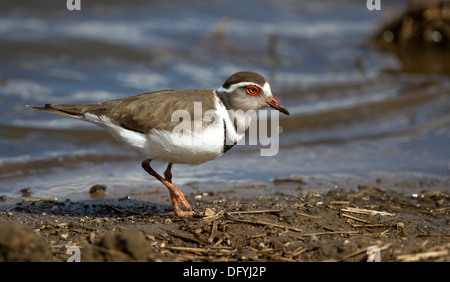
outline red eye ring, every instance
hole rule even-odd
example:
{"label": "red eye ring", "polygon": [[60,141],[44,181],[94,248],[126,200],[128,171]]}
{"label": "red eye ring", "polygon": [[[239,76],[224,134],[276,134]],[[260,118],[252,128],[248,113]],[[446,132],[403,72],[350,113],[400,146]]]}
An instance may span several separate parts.
{"label": "red eye ring", "polygon": [[255,95],[259,94],[260,90],[257,86],[247,86],[246,89],[247,94],[248,94],[252,96],[257,96]]}

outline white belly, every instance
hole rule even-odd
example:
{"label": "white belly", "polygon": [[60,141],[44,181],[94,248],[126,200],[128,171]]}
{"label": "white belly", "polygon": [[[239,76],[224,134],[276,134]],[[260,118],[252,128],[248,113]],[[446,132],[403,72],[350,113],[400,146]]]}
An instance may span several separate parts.
{"label": "white belly", "polygon": [[182,134],[176,134],[166,131],[153,130],[146,136],[148,141],[140,152],[152,159],[174,163],[193,164],[200,164],[215,159],[223,154],[224,142],[224,134],[223,125],[218,123],[219,124],[213,124],[207,127],[202,131],[198,133],[194,133],[190,132]]}
{"label": "white belly", "polygon": [[112,122],[104,116],[98,117],[94,115],[87,114],[83,119],[99,126],[105,129],[117,139],[142,154],[147,158],[166,162],[186,164],[200,164],[214,159],[223,154],[224,142],[224,131],[223,120],[219,119],[199,132],[194,134],[193,132],[187,130],[180,133],[174,133],[170,131],[165,131],[153,129],[147,134],[142,133],[126,129]]}

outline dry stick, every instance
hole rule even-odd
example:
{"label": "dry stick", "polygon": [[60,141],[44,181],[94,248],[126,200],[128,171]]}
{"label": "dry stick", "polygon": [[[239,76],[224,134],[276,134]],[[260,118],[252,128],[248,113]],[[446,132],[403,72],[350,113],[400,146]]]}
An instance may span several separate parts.
{"label": "dry stick", "polygon": [[308,249],[302,246],[299,247],[293,251],[289,253],[288,254],[289,258],[291,258],[291,259],[299,255],[308,250]]}
{"label": "dry stick", "polygon": [[403,262],[415,262],[423,260],[431,259],[446,256],[450,254],[450,251],[446,249],[443,250],[433,251],[421,253],[412,254],[402,255],[397,256],[396,259]]}
{"label": "dry stick", "polygon": [[217,232],[218,222],[218,220],[214,220],[213,223],[212,230],[211,228],[211,233],[207,241],[211,244],[213,242]]}
{"label": "dry stick", "polygon": [[418,234],[420,235],[416,235],[419,237],[450,237],[450,234]]}
{"label": "dry stick", "polygon": [[361,219],[356,217],[351,216],[347,214],[341,214],[341,216],[349,218],[353,220],[354,220],[370,224],[372,222],[370,222],[366,220]]}
{"label": "dry stick", "polygon": [[330,201],[330,204],[333,205],[349,205],[350,203],[350,201]]}
{"label": "dry stick", "polygon": [[361,234],[361,231],[355,231],[349,230],[351,231],[331,231],[327,232],[309,233],[303,234],[300,236],[315,236],[328,235],[332,235],[349,234]]}
{"label": "dry stick", "polygon": [[209,216],[202,216],[201,220],[206,220],[204,221],[212,222],[212,221],[220,219],[223,215],[224,215],[225,211],[221,211],[217,213]]}
{"label": "dry stick", "polygon": [[343,212],[347,212],[363,214],[374,215],[382,215],[393,216],[394,214],[388,212],[382,211],[371,210],[367,209],[357,208],[348,207],[342,209]]}
{"label": "dry stick", "polygon": [[207,250],[202,248],[186,247],[168,246],[164,248],[166,248],[167,249],[181,251],[185,251],[197,253],[203,253],[207,251]]}
{"label": "dry stick", "polygon": [[[252,214],[271,213],[280,213],[284,211],[282,210],[256,210],[252,211],[241,211],[227,212],[228,215],[233,214],[231,215],[240,214]],[[225,211],[221,211],[216,214],[210,216],[206,216],[201,219],[203,220],[207,220],[211,221],[216,220],[220,218],[224,215]]]}
{"label": "dry stick", "polygon": [[295,214],[296,214],[300,216],[308,217],[313,218],[321,218],[321,216],[317,216],[306,214],[307,213],[296,212]]}
{"label": "dry stick", "polygon": [[268,209],[270,210],[260,210],[246,211],[242,211],[226,212],[230,215],[239,214],[253,214],[270,213],[280,213],[284,211],[282,210],[272,210]]}
{"label": "dry stick", "polygon": [[297,195],[295,195],[293,196],[300,200],[303,204],[307,204],[307,202],[303,199]]}
{"label": "dry stick", "polygon": [[387,224],[353,224],[352,227],[389,227],[385,225]]}
{"label": "dry stick", "polygon": [[[293,227],[286,226],[273,223],[260,221],[255,221],[245,220],[234,218],[227,216],[228,219],[238,222],[257,225],[264,225],[276,227],[298,232],[302,232],[302,230],[297,228]],[[351,231],[337,231],[323,232],[313,233],[303,234],[300,236],[315,236],[326,235],[347,234],[361,234],[361,232],[359,231],[355,231],[349,230]]]}
{"label": "dry stick", "polygon": [[298,232],[302,232],[302,230],[294,227],[291,227],[277,224],[268,222],[258,221],[243,220],[231,217],[232,216],[227,215],[227,219],[238,222],[256,225],[263,225],[276,227],[285,229]]}

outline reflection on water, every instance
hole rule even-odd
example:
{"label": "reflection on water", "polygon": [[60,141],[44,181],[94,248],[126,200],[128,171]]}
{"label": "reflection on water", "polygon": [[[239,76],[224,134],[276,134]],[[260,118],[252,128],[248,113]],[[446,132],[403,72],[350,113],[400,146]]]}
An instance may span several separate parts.
{"label": "reflection on water", "polygon": [[[352,177],[361,182],[365,179],[411,179],[425,176],[444,180],[448,177],[450,162],[450,82],[448,77],[432,74],[408,74],[397,71],[401,69],[395,56],[380,53],[362,44],[382,21],[403,7],[404,3],[383,3],[382,11],[368,11],[361,1],[250,1],[239,1],[240,10],[227,2],[135,1],[126,4],[122,1],[82,1],[82,11],[70,12],[65,9],[65,2],[58,6],[52,1],[1,2],[0,8],[0,195],[19,198],[18,190],[30,186],[36,195],[65,196],[88,191],[93,184],[104,183],[119,195],[128,189],[139,189],[150,185],[159,186],[139,167],[142,158],[96,127],[73,119],[45,114],[25,108],[26,104],[98,102],[153,90],[172,88],[218,88],[229,75],[239,70],[250,70],[262,73],[270,82],[275,96],[291,113],[291,117],[281,117],[280,151],[275,157],[260,157],[258,146],[237,146],[217,160],[198,166],[175,165],[173,171],[175,184],[204,183],[205,189],[212,190],[235,183],[271,183],[272,178],[299,175],[310,178],[306,188],[316,189],[331,188],[311,179],[344,180]],[[156,166],[157,171],[165,169],[162,164]]]}

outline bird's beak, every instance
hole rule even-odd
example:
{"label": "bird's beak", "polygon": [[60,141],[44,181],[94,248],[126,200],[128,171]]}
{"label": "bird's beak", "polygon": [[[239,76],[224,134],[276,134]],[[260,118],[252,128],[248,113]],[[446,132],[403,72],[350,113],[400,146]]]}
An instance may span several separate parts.
{"label": "bird's beak", "polygon": [[266,101],[267,104],[271,107],[278,110],[283,113],[287,115],[290,115],[288,110],[280,104],[277,100],[272,97],[270,100]]}

